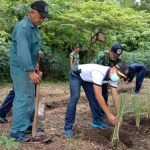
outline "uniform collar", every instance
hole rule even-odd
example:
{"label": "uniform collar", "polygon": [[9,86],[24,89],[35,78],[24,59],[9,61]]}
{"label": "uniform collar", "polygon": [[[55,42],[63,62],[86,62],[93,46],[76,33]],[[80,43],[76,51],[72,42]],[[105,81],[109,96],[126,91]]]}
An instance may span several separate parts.
{"label": "uniform collar", "polygon": [[30,26],[32,27],[36,27],[31,21],[28,17],[29,16],[25,16],[24,19],[28,21]]}

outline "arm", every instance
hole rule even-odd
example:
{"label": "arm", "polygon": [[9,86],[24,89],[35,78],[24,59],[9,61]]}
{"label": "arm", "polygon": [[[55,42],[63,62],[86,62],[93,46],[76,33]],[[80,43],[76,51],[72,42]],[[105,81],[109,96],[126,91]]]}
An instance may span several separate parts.
{"label": "arm", "polygon": [[135,74],[135,71],[133,67],[129,66],[130,71],[129,76],[127,81],[130,82],[132,82],[133,79]]}
{"label": "arm", "polygon": [[74,57],[70,56],[70,70],[72,68],[73,58]]}
{"label": "arm", "polygon": [[94,88],[95,96],[100,106],[103,110],[107,116],[109,121],[114,125],[118,124],[117,123],[117,119],[110,111],[106,104],[104,99],[102,95],[102,87],[98,86],[94,84],[93,86]]}

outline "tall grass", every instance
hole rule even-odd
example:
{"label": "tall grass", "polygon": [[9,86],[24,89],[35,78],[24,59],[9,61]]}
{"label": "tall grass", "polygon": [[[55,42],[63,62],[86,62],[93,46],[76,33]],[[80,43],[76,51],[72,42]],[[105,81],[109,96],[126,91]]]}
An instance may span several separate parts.
{"label": "tall grass", "polygon": [[139,95],[133,95],[132,98],[133,110],[136,121],[136,126],[138,129],[140,125],[140,121],[142,113],[142,104],[141,104]]}
{"label": "tall grass", "polygon": [[150,92],[147,92],[147,96],[146,109],[146,117],[149,118],[150,118]]}
{"label": "tall grass", "polygon": [[[119,108],[118,107],[117,117],[117,121],[120,122],[122,119],[123,114],[127,99],[127,95],[125,94],[121,95],[120,94]],[[119,132],[120,124],[118,123],[115,127],[111,138],[111,144],[112,146],[116,146],[117,145],[117,141],[119,141]]]}

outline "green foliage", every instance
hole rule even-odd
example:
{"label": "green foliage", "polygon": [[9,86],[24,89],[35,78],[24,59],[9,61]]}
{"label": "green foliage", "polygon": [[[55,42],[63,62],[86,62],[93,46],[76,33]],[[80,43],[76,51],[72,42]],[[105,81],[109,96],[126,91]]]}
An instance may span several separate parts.
{"label": "green foliage", "polygon": [[44,55],[43,59],[42,57],[41,60],[41,69],[43,73],[43,77],[51,79],[62,80],[66,80],[68,79],[69,67],[69,58],[66,58],[66,55],[60,51],[51,52],[53,51],[48,47],[44,45],[42,45],[41,50],[43,51]]}
{"label": "green foliage", "polygon": [[12,149],[16,150],[19,149],[19,142],[16,142],[14,138],[10,138],[10,140],[7,136],[3,135],[0,137],[0,148],[2,148],[4,150],[11,150],[9,149],[14,150]]}
{"label": "green foliage", "polygon": [[[144,11],[137,12],[130,8],[133,4],[132,0],[119,1],[114,0],[112,1],[108,0],[104,2],[99,0],[92,1],[86,0],[87,1],[79,0],[75,1],[71,0],[45,0],[49,5],[50,14],[52,17],[52,19],[46,19],[44,23],[41,26],[41,33],[42,45],[47,46],[42,50],[45,54],[41,61],[42,62],[41,67],[45,77],[55,77],[59,79],[67,79],[67,76],[69,68],[69,54],[73,49],[75,45],[79,44],[81,47],[81,63],[89,63],[93,58],[96,53],[105,49],[110,49],[114,43],[119,43],[124,46],[125,50],[129,52],[134,51],[144,51],[150,50],[150,35],[149,25],[150,15]],[[1,70],[1,79],[7,72],[7,78],[9,75],[9,54],[7,54],[9,47],[12,30],[17,22],[21,20],[28,12],[30,4],[35,0],[2,0],[2,4],[0,7],[0,36],[1,54],[0,58]],[[96,41],[95,35],[99,31],[106,33],[106,42],[104,43]],[[148,66],[148,62],[147,64],[148,57],[145,58],[147,59],[143,61],[147,63],[146,66]],[[62,64],[60,69],[59,64]]]}
{"label": "green foliage", "polygon": [[5,81],[7,80],[5,79],[9,80],[10,78],[9,63],[9,44],[4,43],[6,44],[4,45],[0,45],[0,80],[4,82]]}

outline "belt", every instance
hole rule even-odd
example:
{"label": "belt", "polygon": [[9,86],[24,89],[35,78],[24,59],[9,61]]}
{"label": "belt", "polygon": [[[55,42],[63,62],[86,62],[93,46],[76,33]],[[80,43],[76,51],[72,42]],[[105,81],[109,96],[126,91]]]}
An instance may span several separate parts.
{"label": "belt", "polygon": [[81,73],[81,69],[77,70],[73,70],[73,73],[77,75],[79,75]]}
{"label": "belt", "polygon": [[75,75],[79,75],[81,73],[81,69],[78,69],[78,65],[77,65],[73,67],[72,71]]}

